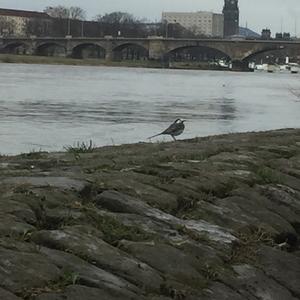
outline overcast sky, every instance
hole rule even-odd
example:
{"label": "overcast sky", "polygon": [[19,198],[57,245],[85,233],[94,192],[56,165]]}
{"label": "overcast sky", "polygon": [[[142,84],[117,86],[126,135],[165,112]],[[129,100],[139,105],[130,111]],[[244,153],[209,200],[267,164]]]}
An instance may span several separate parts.
{"label": "overcast sky", "polygon": [[[57,5],[76,6],[80,6],[86,10],[89,18],[93,18],[95,15],[108,13],[114,11],[125,11],[140,17],[145,17],[151,20],[160,20],[162,11],[195,11],[202,10],[218,12],[222,12],[223,0],[84,0],[86,1],[78,0],[0,0],[0,7],[5,8],[9,8],[31,10],[43,10],[44,7]],[[300,36],[300,0],[240,0],[240,25],[244,27],[247,21],[248,27],[258,32],[263,28],[267,27],[271,29],[273,33],[281,31],[281,24],[283,24],[283,31],[287,31],[294,35],[295,33],[295,27],[297,27],[297,35]]]}

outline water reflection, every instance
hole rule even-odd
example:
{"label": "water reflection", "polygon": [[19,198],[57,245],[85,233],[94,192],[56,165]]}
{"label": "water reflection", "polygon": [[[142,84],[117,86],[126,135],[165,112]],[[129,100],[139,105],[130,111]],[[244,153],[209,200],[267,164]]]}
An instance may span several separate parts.
{"label": "water reflection", "polygon": [[126,123],[133,123],[140,122],[144,123],[153,122],[160,122],[168,119],[172,120],[178,116],[191,120],[199,118],[233,120],[236,112],[235,103],[234,99],[224,98],[214,98],[211,102],[189,103],[184,103],[177,101],[173,101],[166,103],[149,103],[145,104],[135,101],[126,101],[122,100],[115,102],[94,103],[90,102],[76,103],[69,102],[63,103],[55,103],[55,99],[50,103],[42,101],[32,102],[28,100],[12,104],[9,102],[2,102],[0,106],[0,120],[14,123],[23,119],[35,124],[42,123],[56,122],[67,123],[82,123],[86,124],[101,121],[115,123],[125,122]]}

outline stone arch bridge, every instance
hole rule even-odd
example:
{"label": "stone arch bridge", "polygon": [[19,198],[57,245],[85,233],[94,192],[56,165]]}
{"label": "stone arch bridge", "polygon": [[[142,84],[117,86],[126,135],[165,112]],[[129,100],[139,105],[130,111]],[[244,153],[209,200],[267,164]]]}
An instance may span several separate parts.
{"label": "stone arch bridge", "polygon": [[81,57],[83,51],[89,47],[96,49],[101,57],[110,60],[115,59],[120,51],[129,47],[133,47],[142,51],[147,58],[155,60],[167,61],[171,54],[181,49],[197,47],[203,47],[220,51],[233,62],[235,66],[243,68],[249,61],[254,56],[261,53],[274,50],[283,50],[300,55],[300,41],[256,40],[240,40],[218,39],[176,39],[172,38],[166,39],[157,37],[141,38],[114,38],[110,37],[100,38],[71,38],[73,37],[59,38],[47,37],[15,38],[11,37],[7,38],[0,37],[0,52],[5,53],[13,53],[18,49],[20,54],[43,55],[44,51],[51,49],[56,53],[60,53],[60,55],[68,57]]}

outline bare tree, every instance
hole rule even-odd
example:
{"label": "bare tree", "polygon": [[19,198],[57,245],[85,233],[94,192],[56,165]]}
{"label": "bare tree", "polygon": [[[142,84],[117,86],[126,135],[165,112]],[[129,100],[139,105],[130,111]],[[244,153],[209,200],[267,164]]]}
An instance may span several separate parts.
{"label": "bare tree", "polygon": [[50,16],[54,18],[56,18],[67,19],[69,16],[69,11],[67,7],[61,6],[49,7],[49,6],[45,8],[44,11],[46,13]]}
{"label": "bare tree", "polygon": [[78,20],[85,20],[86,18],[86,14],[85,10],[79,7],[75,7],[73,6],[69,8],[69,16],[71,19]]}
{"label": "bare tree", "polygon": [[58,6],[54,6],[56,7],[46,7],[44,11],[46,13],[52,17],[55,18],[66,19],[83,20],[85,19],[86,15],[86,14],[85,10],[79,7],[71,6],[73,7]]}
{"label": "bare tree", "polygon": [[140,21],[131,14],[124,12],[114,12],[112,13],[106,14],[103,16],[100,15],[96,16],[96,20],[99,22],[110,24],[131,24],[140,23]]}
{"label": "bare tree", "polygon": [[51,34],[51,30],[52,24],[51,20],[47,20],[39,18],[33,18],[26,21],[24,29],[26,35],[28,36],[32,35],[41,36],[47,36]]}

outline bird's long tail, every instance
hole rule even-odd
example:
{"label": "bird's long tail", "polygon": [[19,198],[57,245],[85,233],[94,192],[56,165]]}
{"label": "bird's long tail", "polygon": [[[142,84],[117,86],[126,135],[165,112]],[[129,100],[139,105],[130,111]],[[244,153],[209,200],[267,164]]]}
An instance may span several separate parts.
{"label": "bird's long tail", "polygon": [[152,139],[153,138],[161,135],[163,133],[160,133],[153,136],[147,138],[149,139]]}

